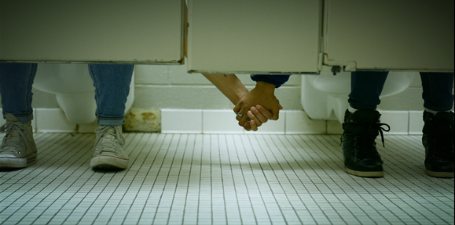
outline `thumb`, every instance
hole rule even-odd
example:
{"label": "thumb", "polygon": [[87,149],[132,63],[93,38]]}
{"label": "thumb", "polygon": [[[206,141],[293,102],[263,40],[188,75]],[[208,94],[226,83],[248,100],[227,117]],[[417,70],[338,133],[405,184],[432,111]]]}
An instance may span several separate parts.
{"label": "thumb", "polygon": [[279,109],[277,108],[273,108],[275,109],[272,109],[273,116],[271,120],[278,120],[279,118]]}
{"label": "thumb", "polygon": [[233,111],[236,113],[239,112],[241,107],[240,108],[240,104],[238,104],[234,107]]}

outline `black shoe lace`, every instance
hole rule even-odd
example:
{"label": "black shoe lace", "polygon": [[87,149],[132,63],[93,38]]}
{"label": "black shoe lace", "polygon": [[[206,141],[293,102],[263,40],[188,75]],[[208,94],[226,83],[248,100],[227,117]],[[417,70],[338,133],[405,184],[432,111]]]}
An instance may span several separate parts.
{"label": "black shoe lace", "polygon": [[[384,132],[389,132],[391,129],[389,125],[384,123],[379,123],[375,125],[376,128],[379,132],[381,136],[382,144],[383,142],[383,147],[385,147],[384,135],[383,132],[386,131]],[[388,128],[386,129],[383,127],[381,126],[385,126]]]}
{"label": "black shoe lace", "polygon": [[[359,158],[369,158],[373,156],[379,156],[377,150],[374,146],[375,140],[379,132],[380,136],[381,134],[381,138],[384,148],[385,146],[384,135],[383,131],[388,132],[390,131],[390,127],[388,124],[382,123],[375,123],[377,124],[372,124],[364,127],[364,132],[359,135],[354,136],[355,153],[358,159]],[[387,128],[387,129],[383,127],[384,126],[388,127]]]}

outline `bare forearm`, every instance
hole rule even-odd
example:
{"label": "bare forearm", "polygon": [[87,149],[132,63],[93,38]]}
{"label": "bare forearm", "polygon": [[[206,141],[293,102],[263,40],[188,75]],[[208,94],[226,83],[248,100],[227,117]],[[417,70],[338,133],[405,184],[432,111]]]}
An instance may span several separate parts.
{"label": "bare forearm", "polygon": [[241,98],[249,92],[243,84],[237,77],[235,74],[226,74],[228,75],[220,74],[202,74],[210,81],[235,105],[238,103]]}

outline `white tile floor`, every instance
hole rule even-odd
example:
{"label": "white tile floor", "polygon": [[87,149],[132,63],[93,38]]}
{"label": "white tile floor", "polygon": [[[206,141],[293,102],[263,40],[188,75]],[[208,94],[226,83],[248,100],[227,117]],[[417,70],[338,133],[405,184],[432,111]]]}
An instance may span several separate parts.
{"label": "white tile floor", "polygon": [[420,136],[386,136],[386,151],[381,145],[380,150],[385,162],[386,177],[382,179],[364,179],[344,174],[338,135],[197,135],[169,134],[126,134],[127,150],[130,154],[130,169],[122,172],[94,172],[88,167],[95,136],[91,134],[40,134],[35,136],[39,150],[38,161],[27,169],[0,172],[0,224],[188,224],[405,224],[454,224],[454,179],[433,179],[424,174],[423,149],[420,144]]}

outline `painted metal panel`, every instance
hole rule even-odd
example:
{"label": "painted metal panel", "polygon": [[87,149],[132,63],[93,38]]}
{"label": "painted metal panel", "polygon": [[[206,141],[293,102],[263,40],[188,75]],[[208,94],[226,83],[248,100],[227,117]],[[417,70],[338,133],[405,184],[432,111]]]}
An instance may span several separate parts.
{"label": "painted metal panel", "polygon": [[295,73],[308,72],[317,72],[321,38],[322,20],[322,0],[282,0],[278,1],[272,0],[231,0],[227,1],[213,0],[189,0],[189,12],[188,69],[193,72],[246,73],[287,72]]}
{"label": "painted metal panel", "polygon": [[136,0],[132,1],[114,0],[80,0],[76,1],[44,0],[36,1],[30,0],[20,1],[0,0],[0,61],[58,62],[117,62],[159,64],[183,64],[183,34],[184,0]]}
{"label": "painted metal panel", "polygon": [[324,63],[328,65],[346,65],[360,69],[393,70],[442,71],[454,71],[454,1],[450,0],[386,0],[376,1],[354,0],[326,0],[325,9],[324,50],[326,54]]}

